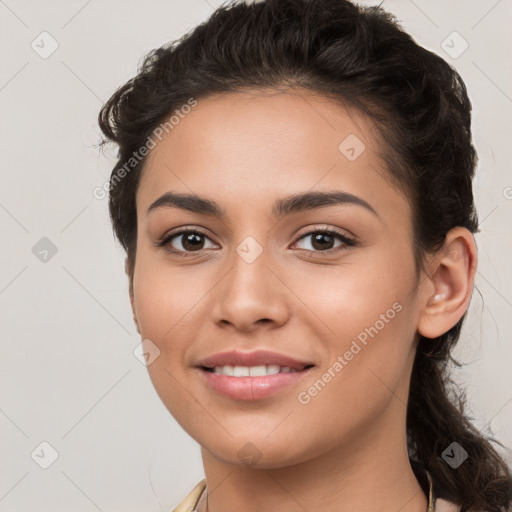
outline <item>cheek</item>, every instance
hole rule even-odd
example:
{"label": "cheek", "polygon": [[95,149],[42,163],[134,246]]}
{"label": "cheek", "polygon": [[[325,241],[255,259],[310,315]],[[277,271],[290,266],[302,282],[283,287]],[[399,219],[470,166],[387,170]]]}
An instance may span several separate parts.
{"label": "cheek", "polygon": [[[416,330],[414,297],[411,291],[415,276],[412,259],[402,257],[400,261],[391,251],[386,255],[381,252],[377,262],[362,265],[354,263],[340,268],[329,267],[321,272],[305,274],[306,278],[302,279],[296,295],[306,297],[308,309],[317,313],[318,337],[321,332],[326,332],[325,343],[329,357],[323,364],[319,382],[313,380],[302,387],[304,402],[310,403],[304,409],[318,409],[311,417],[320,417],[329,406],[341,406],[330,411],[341,422],[360,422],[365,414],[375,414],[394,394],[389,390],[395,390],[407,382],[407,372],[413,350],[414,335]],[[349,418],[344,414],[347,410],[353,411]],[[399,397],[406,402],[406,396]]]}
{"label": "cheek", "polygon": [[[317,441],[328,446],[332,439],[349,444],[356,441],[362,429],[371,429],[373,424],[381,424],[377,419],[385,416],[390,407],[396,412],[406,407],[410,366],[413,354],[411,350],[413,335],[408,317],[408,308],[396,300],[388,309],[377,307],[371,312],[365,309],[359,311],[357,305],[346,304],[345,312],[332,320],[333,329],[338,333],[329,343],[329,357],[313,378],[301,386],[297,394],[298,414],[294,415],[298,436],[304,427],[313,433],[316,429],[324,433],[325,439]],[[380,318],[380,310],[384,316]]]}
{"label": "cheek", "polygon": [[185,355],[191,339],[195,339],[194,332],[197,328],[197,318],[194,322],[194,314],[205,292],[197,287],[195,278],[194,285],[190,286],[190,277],[160,265],[145,265],[141,257],[140,265],[136,270],[134,278],[134,299],[142,339],[151,340],[160,352],[151,364],[147,366],[148,373],[157,394],[170,413],[176,418],[187,418],[187,412],[193,404],[188,393],[184,391],[186,387]]}
{"label": "cheek", "polygon": [[385,249],[360,252],[343,260],[340,265],[312,266],[302,271],[298,269],[282,270],[287,273],[286,280],[304,305],[305,311],[309,311],[308,317],[319,326],[323,326],[326,338],[340,341],[354,339],[360,334],[364,338],[365,329],[377,325],[378,333],[387,333],[393,329],[399,330],[406,326],[395,318],[407,316],[397,310],[404,310],[411,303],[414,276],[413,258],[406,252],[399,255],[399,251],[390,247]]}
{"label": "cheek", "polygon": [[[192,280],[189,266],[181,270],[167,266],[158,262],[147,264],[140,258],[140,264],[135,273],[134,282],[135,304],[142,335],[158,344],[161,350],[168,350],[170,346],[179,346],[179,340],[185,338],[184,333],[193,323],[197,309],[207,294],[209,289],[207,276],[202,274],[206,272],[198,268],[193,274]],[[172,340],[177,343],[168,343]]]}

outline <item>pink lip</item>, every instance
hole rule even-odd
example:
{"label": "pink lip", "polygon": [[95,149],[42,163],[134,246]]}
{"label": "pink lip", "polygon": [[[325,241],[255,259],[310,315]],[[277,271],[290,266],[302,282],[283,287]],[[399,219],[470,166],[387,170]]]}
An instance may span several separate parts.
{"label": "pink lip", "polygon": [[216,366],[224,366],[228,365],[235,366],[247,366],[274,365],[285,366],[301,370],[306,366],[315,364],[307,361],[300,361],[286,355],[266,350],[258,350],[250,352],[243,352],[236,350],[218,353],[208,357],[197,363],[196,366],[212,368]]}
{"label": "pink lip", "polygon": [[[310,372],[310,368],[303,368],[307,366],[315,366],[312,362],[298,360],[284,354],[261,349],[250,352],[244,352],[237,350],[218,353],[201,360],[196,366],[200,369],[201,374],[209,386],[219,393],[232,399],[245,400],[256,400],[266,397],[287,387],[297,382]],[[225,365],[236,366],[278,365],[284,367],[289,367],[299,371],[294,372],[254,377],[237,377],[214,373],[205,369]]]}
{"label": "pink lip", "polygon": [[253,377],[237,377],[214,373],[201,368],[200,372],[208,385],[219,393],[232,399],[250,401],[261,399],[266,397],[296,383],[306,375],[314,368],[312,368],[290,373],[280,373],[272,375]]}

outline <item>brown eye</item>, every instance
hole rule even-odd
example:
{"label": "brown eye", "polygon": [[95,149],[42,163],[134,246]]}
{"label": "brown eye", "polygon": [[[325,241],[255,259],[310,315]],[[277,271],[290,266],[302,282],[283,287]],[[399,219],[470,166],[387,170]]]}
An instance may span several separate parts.
{"label": "brown eye", "polygon": [[[304,240],[311,236],[311,244],[310,242],[311,249],[307,248],[305,250],[311,250],[314,252],[328,252],[342,250],[349,246],[354,246],[356,242],[342,233],[332,230],[317,230],[307,233],[299,238],[299,241]],[[337,246],[334,245],[337,239],[341,242]]]}
{"label": "brown eye", "polygon": [[319,250],[324,250],[332,248],[335,241],[334,237],[332,235],[318,232],[312,235],[312,247]]}
{"label": "brown eye", "polygon": [[195,233],[190,233],[186,234],[181,234],[181,243],[183,248],[188,251],[194,251],[202,249],[204,244],[204,240],[202,240],[203,235]]}
{"label": "brown eye", "polygon": [[[187,253],[198,252],[205,249],[205,242],[209,239],[205,233],[195,229],[189,229],[173,233],[163,238],[162,241],[157,244],[158,247],[164,247],[166,251],[172,253],[186,255]],[[213,243],[212,247],[216,247]]]}

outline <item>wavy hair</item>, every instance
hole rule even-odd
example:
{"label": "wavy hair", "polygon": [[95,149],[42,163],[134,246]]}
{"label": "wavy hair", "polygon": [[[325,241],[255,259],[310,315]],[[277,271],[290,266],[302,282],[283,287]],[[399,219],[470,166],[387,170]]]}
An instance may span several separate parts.
{"label": "wavy hair", "polygon": [[[471,136],[471,105],[464,82],[455,69],[437,55],[421,47],[401,27],[394,16],[378,6],[359,6],[347,0],[268,0],[255,3],[228,3],[221,6],[205,21],[179,39],[148,53],[139,67],[138,74],[117,90],[101,109],[99,123],[104,136],[102,144],[112,142],[118,145],[118,160],[110,176],[109,209],[114,233],[126,252],[131,291],[136,254],[137,220],[135,197],[145,158],[138,160],[127,170],[126,164],[145,143],[157,127],[192,97],[197,99],[216,94],[258,89],[301,88],[316,92],[364,112],[376,125],[380,139],[380,155],[387,167],[387,177],[406,194],[412,207],[414,234],[413,244],[417,270],[423,268],[425,256],[441,248],[448,230],[460,225],[473,233],[478,232],[478,220],[474,205],[472,185],[477,159]],[[510,469],[486,437],[473,426],[464,411],[464,393],[457,391],[448,371],[452,349],[459,338],[466,313],[454,327],[434,340],[420,337],[412,372],[406,420],[410,459],[432,473],[437,495],[458,503],[463,511],[498,512],[512,503],[512,477]],[[452,469],[441,457],[442,451],[454,441],[458,442],[470,455],[457,469]],[[124,167],[123,179],[119,180],[119,171]]]}

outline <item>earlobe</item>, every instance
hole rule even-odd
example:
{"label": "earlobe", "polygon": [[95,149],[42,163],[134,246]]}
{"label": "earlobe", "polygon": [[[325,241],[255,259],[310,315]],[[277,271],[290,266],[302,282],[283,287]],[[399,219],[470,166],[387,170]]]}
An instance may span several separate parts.
{"label": "earlobe", "polygon": [[464,314],[468,308],[473,288],[477,262],[477,255],[476,246],[473,235],[465,228],[455,227],[446,235],[443,247],[438,251],[429,264],[428,275],[422,285],[423,293],[421,294],[423,303],[421,308],[417,331],[426,338],[435,338],[442,335],[454,326]]}

